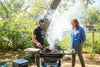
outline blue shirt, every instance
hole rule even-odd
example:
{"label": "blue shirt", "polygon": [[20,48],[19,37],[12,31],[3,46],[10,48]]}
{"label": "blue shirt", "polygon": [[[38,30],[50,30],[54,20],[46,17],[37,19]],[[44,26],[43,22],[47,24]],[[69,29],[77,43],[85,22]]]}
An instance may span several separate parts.
{"label": "blue shirt", "polygon": [[86,39],[86,37],[84,29],[82,27],[78,26],[78,27],[75,32],[73,27],[73,30],[72,28],[71,35],[71,48],[73,48],[73,43],[77,46],[80,42],[84,42]]}

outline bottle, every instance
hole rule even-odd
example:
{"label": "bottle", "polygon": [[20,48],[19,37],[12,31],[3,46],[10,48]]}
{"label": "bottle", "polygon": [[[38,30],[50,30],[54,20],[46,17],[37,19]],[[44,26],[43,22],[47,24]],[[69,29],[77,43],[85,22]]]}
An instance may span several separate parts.
{"label": "bottle", "polygon": [[75,53],[75,49],[71,49],[71,52],[74,53]]}

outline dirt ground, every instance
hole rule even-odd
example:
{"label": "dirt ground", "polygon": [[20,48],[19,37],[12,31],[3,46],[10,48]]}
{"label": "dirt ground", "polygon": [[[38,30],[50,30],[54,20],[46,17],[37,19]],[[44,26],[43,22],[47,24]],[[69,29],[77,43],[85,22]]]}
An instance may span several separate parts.
{"label": "dirt ground", "polygon": [[[96,54],[94,59],[91,59],[91,60],[87,58],[91,55],[89,54],[83,54],[84,59],[86,67],[100,67],[100,54]],[[62,66],[63,67],[72,67],[71,64],[72,61],[70,60],[66,60],[64,59]],[[76,60],[75,67],[81,67],[81,66],[78,56],[76,56]]]}
{"label": "dirt ground", "polygon": [[[100,67],[100,54],[95,54],[95,55],[94,59],[87,59],[90,57],[90,53],[84,53],[83,55],[85,62],[86,67]],[[0,53],[0,61],[9,61],[9,63],[8,67],[12,67],[12,62],[16,57],[17,55],[12,56],[13,52],[9,52],[5,53]],[[63,59],[63,62],[62,67],[71,67],[71,56],[65,56]],[[81,66],[78,56],[76,56],[76,63],[75,67],[81,67]],[[29,67],[34,67],[35,64],[31,62],[30,64],[29,62]],[[65,58],[67,57],[67,59]],[[68,58],[69,58],[69,59],[68,60]]]}

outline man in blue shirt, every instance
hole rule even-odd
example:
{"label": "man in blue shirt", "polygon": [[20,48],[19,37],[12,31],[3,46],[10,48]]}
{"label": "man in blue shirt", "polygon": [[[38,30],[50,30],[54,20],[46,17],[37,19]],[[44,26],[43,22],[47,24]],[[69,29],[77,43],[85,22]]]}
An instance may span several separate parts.
{"label": "man in blue shirt", "polygon": [[86,39],[85,32],[83,28],[79,26],[78,26],[75,32],[73,27],[73,30],[72,28],[71,35],[71,47],[73,47],[73,44],[74,42],[77,47],[80,42],[84,43]]}
{"label": "man in blue shirt", "polygon": [[[71,20],[72,28],[73,28],[71,32],[71,48],[76,50],[74,51],[78,54],[82,67],[85,67],[85,65],[82,54],[82,46],[84,43],[86,39],[86,37],[85,32],[83,28],[79,26],[79,23],[77,19],[73,19]],[[76,66],[75,65],[75,60],[76,54],[72,54],[72,67]]]}

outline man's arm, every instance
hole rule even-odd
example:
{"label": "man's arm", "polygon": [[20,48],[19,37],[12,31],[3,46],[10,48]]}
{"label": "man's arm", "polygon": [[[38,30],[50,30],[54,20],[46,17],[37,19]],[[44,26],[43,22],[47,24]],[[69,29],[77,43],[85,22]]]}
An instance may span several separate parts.
{"label": "man's arm", "polygon": [[36,35],[33,35],[32,38],[33,42],[37,44],[38,43],[39,43],[36,39]]}
{"label": "man's arm", "polygon": [[36,35],[34,35],[32,36],[32,40],[38,47],[42,47],[40,43],[36,40]]}
{"label": "man's arm", "polygon": [[86,35],[84,30],[83,28],[81,33],[82,35],[82,44],[84,44],[86,40]]}

